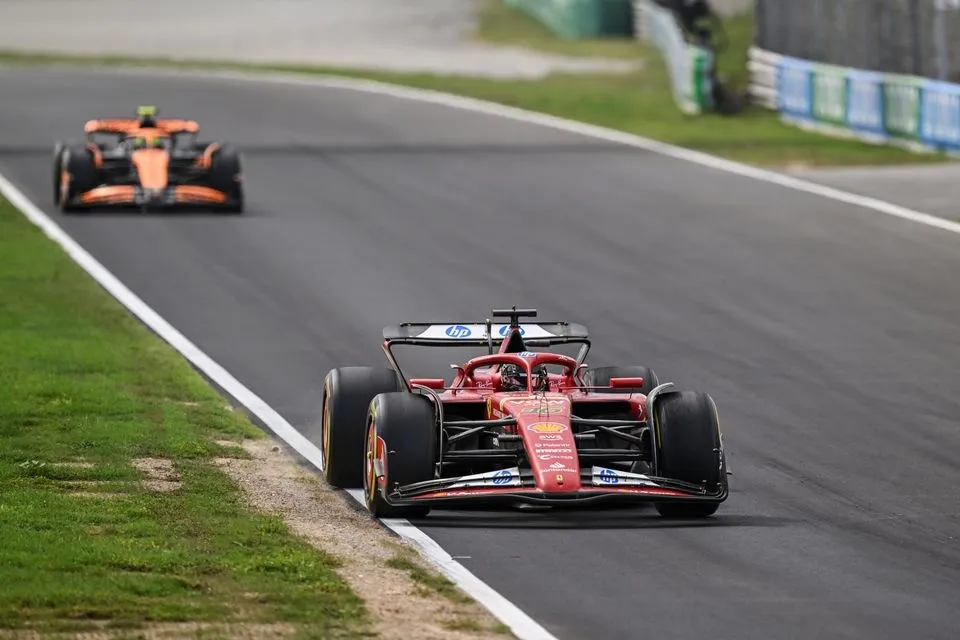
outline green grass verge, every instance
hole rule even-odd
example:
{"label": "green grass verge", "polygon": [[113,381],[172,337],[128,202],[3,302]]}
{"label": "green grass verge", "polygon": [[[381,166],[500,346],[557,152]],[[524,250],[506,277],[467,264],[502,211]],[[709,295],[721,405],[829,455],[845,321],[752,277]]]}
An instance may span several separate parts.
{"label": "green grass verge", "polygon": [[[0,419],[0,629],[73,630],[106,626],[133,627],[149,622],[294,623],[301,637],[360,637],[369,624],[364,605],[335,572],[336,561],[289,532],[281,519],[248,511],[236,485],[212,463],[215,456],[238,457],[244,450],[215,443],[264,436],[241,414],[230,411],[221,397],[177,354],[136,321],[18,211],[0,197]],[[144,487],[131,461],[144,457],[171,459],[183,486],[163,494]],[[81,460],[89,466],[62,466]]]}

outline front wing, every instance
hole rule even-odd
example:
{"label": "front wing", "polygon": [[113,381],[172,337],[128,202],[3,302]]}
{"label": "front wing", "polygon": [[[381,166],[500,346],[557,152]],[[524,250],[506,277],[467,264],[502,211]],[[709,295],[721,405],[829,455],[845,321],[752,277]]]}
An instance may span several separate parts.
{"label": "front wing", "polygon": [[547,492],[537,489],[531,470],[522,471],[517,467],[486,473],[452,478],[432,480],[393,488],[383,497],[390,504],[396,506],[426,505],[439,507],[481,503],[493,505],[500,504],[527,503],[555,506],[574,506],[602,502],[626,502],[639,503],[662,502],[722,502],[729,496],[726,482],[712,492],[704,486],[667,478],[631,473],[594,466],[581,470],[581,490],[569,492]]}
{"label": "front wing", "polygon": [[70,205],[77,207],[131,206],[149,208],[171,208],[185,206],[196,206],[215,207],[230,206],[235,204],[226,193],[206,186],[188,185],[175,185],[162,189],[150,190],[134,185],[115,185],[97,187],[80,194],[70,201]]}

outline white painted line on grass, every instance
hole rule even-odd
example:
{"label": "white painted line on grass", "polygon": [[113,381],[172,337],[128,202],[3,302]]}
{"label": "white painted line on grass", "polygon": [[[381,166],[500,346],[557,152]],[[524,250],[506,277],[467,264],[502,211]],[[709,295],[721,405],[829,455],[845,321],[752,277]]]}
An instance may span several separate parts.
{"label": "white painted line on grass", "polygon": [[[213,381],[244,406],[285,442],[322,472],[322,455],[319,449],[295,429],[276,411],[187,338],[141,299],[72,238],[8,179],[0,173],[0,192],[32,222],[61,247],[84,270],[126,308]],[[383,523],[401,537],[412,543],[448,578],[487,609],[521,640],[558,640],[539,624],[457,562],[430,537],[407,521],[400,519],[382,519]],[[354,491],[347,492],[362,505],[364,501],[362,492]]]}
{"label": "white painted line on grass", "polygon": [[274,83],[348,90],[444,106],[550,128],[641,149],[713,169],[872,210],[891,216],[960,235],[960,223],[871,197],[859,195],[774,171],[759,168],[621,131],[508,106],[493,102],[430,90],[413,88],[384,82],[347,77],[259,71],[238,71],[144,67],[133,68],[115,67],[110,68],[80,67],[93,72],[142,76],[148,73],[155,75],[207,79],[214,78],[259,83]]}

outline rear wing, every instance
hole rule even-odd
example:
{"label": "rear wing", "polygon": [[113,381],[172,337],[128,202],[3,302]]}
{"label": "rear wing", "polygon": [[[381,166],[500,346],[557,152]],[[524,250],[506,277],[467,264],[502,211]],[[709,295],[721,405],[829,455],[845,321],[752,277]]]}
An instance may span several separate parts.
{"label": "rear wing", "polygon": [[[511,325],[507,323],[404,323],[385,327],[383,331],[384,340],[389,342],[441,346],[487,346],[491,342],[498,343],[504,340]],[[545,322],[541,323],[519,323],[521,335],[526,343],[546,346],[556,344],[587,341],[589,337],[585,326],[563,322]]]}
{"label": "rear wing", "polygon": [[384,349],[388,359],[400,375],[405,380],[389,347],[395,344],[450,347],[487,347],[489,354],[509,336],[511,327],[518,329],[525,345],[532,347],[540,347],[567,344],[583,344],[577,359],[578,366],[584,361],[591,344],[586,326],[567,322],[549,322],[519,323],[519,317],[536,317],[536,310],[513,310],[493,310],[494,317],[510,317],[510,323],[495,323],[488,319],[483,323],[431,322],[410,322],[387,326],[383,329]]}
{"label": "rear wing", "polygon": [[[138,120],[134,118],[107,118],[90,120],[85,123],[84,130],[85,134],[102,133],[112,133],[123,134],[135,132],[141,129]],[[156,128],[168,134],[181,133],[198,133],[199,125],[196,121],[176,118],[157,118],[156,123]]]}

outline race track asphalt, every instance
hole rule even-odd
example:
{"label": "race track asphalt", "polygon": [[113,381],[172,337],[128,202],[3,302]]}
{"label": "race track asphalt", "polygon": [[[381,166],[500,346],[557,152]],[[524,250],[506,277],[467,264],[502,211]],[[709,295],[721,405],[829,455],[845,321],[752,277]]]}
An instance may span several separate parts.
{"label": "race track asphalt", "polygon": [[595,343],[593,364],[647,364],[682,387],[707,390],[717,400],[729,456],[733,493],[716,518],[692,526],[660,520],[651,509],[596,510],[584,513],[437,513],[417,523],[473,572],[561,638],[955,638],[960,624],[960,374],[960,237],[860,208],[624,147],[490,116],[344,90],[191,79],[117,77],[72,71],[2,71],[0,75],[0,171],[50,211],[50,149],[55,138],[76,137],[87,117],[129,113],[139,102],[159,103],[164,113],[199,118],[205,138],[229,138],[245,148],[250,212],[241,217],[106,215],[55,217],[58,223],[152,306],[306,434],[318,426],[322,376],[334,365],[383,363],[379,332],[385,324],[408,320],[482,320],[495,305],[536,306],[543,317],[587,323]]}

